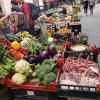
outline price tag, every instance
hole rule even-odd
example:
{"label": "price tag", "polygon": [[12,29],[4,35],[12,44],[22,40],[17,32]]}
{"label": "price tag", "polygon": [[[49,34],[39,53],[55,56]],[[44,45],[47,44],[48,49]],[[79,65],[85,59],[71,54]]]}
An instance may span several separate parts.
{"label": "price tag", "polygon": [[33,95],[34,97],[34,91],[27,91],[27,95],[31,95],[29,96]]}

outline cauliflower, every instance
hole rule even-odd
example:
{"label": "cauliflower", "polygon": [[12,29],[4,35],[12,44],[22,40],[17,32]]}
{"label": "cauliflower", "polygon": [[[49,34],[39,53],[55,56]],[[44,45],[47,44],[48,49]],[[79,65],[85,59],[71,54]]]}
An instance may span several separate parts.
{"label": "cauliflower", "polygon": [[51,42],[49,43],[53,42],[53,38],[49,37],[48,40],[48,42]]}
{"label": "cauliflower", "polygon": [[30,72],[31,67],[30,69],[30,64],[26,61],[22,59],[18,61],[15,66],[15,70],[17,73],[24,74],[28,72],[29,70]]}
{"label": "cauliflower", "polygon": [[18,73],[15,73],[12,77],[12,82],[13,82],[18,85],[19,85],[23,84],[26,80],[26,76]]}

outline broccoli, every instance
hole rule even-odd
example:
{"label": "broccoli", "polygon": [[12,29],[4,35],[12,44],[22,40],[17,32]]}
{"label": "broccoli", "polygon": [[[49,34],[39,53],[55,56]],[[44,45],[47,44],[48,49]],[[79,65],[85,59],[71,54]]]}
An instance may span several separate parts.
{"label": "broccoli", "polygon": [[43,83],[46,87],[47,86],[50,84],[51,84],[51,82],[55,80],[56,76],[57,75],[52,72],[48,73],[44,78]]}

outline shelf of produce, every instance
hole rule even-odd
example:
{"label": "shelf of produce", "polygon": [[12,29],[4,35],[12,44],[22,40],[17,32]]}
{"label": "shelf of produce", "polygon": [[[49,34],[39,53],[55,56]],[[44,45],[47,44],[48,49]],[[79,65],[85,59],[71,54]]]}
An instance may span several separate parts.
{"label": "shelf of produce", "polygon": [[36,85],[32,83],[28,83],[28,82],[22,85],[17,85],[12,82],[11,79],[6,79],[6,83],[7,87],[11,88],[20,89],[34,90],[47,91],[57,92],[57,83],[59,79],[60,75],[60,69],[59,67],[55,81],[51,83],[52,84],[48,86]]}
{"label": "shelf of produce", "polygon": [[[58,97],[62,97],[67,98],[69,96],[70,97],[74,97],[87,98],[96,98],[96,99],[100,97],[100,93],[97,89],[96,87],[82,86],[69,85],[59,84],[58,95]],[[65,89],[62,89],[63,86]]]}

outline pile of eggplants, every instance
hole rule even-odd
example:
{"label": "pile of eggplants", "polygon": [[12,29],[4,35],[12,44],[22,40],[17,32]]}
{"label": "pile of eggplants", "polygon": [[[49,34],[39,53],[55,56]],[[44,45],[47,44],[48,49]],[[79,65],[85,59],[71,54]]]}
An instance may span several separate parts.
{"label": "pile of eggplants", "polygon": [[29,52],[24,56],[24,59],[30,63],[31,64],[43,63],[42,62],[43,60],[52,58],[57,54],[57,50],[55,45],[53,44],[52,44],[48,46],[47,50],[41,52],[36,54],[37,55],[34,55]]}

